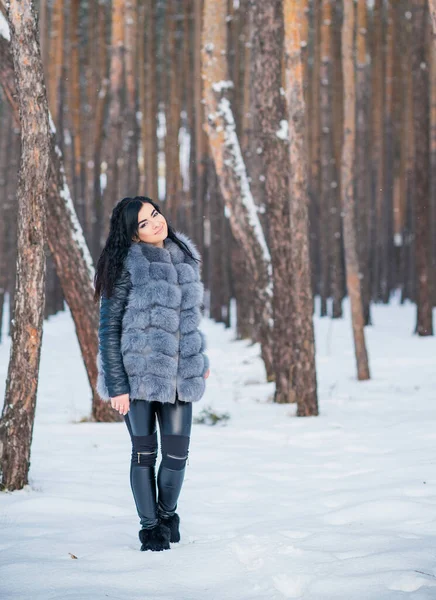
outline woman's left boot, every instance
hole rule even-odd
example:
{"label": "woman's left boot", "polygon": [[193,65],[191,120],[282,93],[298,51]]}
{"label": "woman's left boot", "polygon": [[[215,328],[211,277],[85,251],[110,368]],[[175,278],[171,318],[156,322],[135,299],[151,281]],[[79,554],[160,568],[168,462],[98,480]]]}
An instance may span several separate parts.
{"label": "woman's left boot", "polygon": [[159,516],[159,522],[169,528],[170,532],[170,542],[175,543],[180,541],[180,534],[179,530],[180,520],[178,513],[174,513],[173,515],[169,517]]}

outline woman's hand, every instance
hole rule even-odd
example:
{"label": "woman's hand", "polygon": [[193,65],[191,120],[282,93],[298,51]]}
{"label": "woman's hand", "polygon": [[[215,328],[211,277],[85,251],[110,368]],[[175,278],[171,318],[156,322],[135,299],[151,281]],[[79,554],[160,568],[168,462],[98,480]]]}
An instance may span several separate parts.
{"label": "woman's hand", "polygon": [[204,375],[204,378],[208,379],[207,378],[209,377],[210,373],[210,369],[208,368]]}
{"label": "woman's hand", "polygon": [[119,411],[120,414],[125,415],[129,410],[130,401],[129,398],[129,394],[123,394],[118,396],[111,398],[111,405],[114,409]]}

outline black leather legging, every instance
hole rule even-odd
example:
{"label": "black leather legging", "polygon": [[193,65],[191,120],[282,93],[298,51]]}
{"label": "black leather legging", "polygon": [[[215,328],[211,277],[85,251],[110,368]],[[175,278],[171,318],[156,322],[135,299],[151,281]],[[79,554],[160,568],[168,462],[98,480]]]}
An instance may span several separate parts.
{"label": "black leather legging", "polygon": [[[139,399],[131,399],[129,411],[124,417],[132,442],[132,450],[130,472],[130,482],[138,514],[142,528],[150,528],[158,523],[158,516],[169,517],[175,513],[184,478],[186,463],[188,457],[192,418],[192,403],[180,401],[176,391],[176,400],[174,404],[155,401],[151,402]],[[162,458],[157,477],[158,499],[156,493],[156,485],[155,466],[158,448],[156,422],[156,414],[159,422]]]}

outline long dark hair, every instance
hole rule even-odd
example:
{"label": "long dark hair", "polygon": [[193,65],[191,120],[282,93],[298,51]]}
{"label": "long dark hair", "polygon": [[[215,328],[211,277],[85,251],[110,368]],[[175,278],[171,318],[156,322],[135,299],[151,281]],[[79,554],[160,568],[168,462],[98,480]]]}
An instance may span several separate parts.
{"label": "long dark hair", "polygon": [[[105,244],[97,263],[94,279],[94,301],[98,302],[102,294],[109,298],[113,291],[114,285],[121,273],[123,265],[134,236],[138,236],[138,214],[143,204],[150,203],[158,212],[164,216],[158,204],[148,197],[140,196],[126,197],[119,201],[113,209],[110,220],[110,230]],[[168,237],[173,241],[190,257],[197,262],[200,262],[192,253],[186,244],[176,236],[174,229],[167,220],[168,232]]]}

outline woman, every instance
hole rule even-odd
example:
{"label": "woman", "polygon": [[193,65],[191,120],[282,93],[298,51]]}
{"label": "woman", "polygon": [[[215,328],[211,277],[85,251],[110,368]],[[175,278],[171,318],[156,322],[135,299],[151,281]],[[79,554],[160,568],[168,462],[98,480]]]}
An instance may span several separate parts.
{"label": "woman", "polygon": [[[100,300],[100,312],[97,391],[102,398],[111,401],[112,407],[123,415],[132,441],[130,482],[141,526],[139,533],[142,550],[162,550],[170,548],[170,542],[180,541],[179,518],[176,508],[184,477],[192,424],[192,403],[201,399],[205,390],[205,379],[210,375],[205,336],[199,329],[204,288],[201,281],[200,256],[195,244],[183,233],[173,230],[155,202],[145,196],[122,199],[113,209],[107,241],[97,264],[94,301]],[[157,440],[156,417],[159,422],[162,458],[157,476],[158,498],[156,492],[155,466],[157,455]]]}

